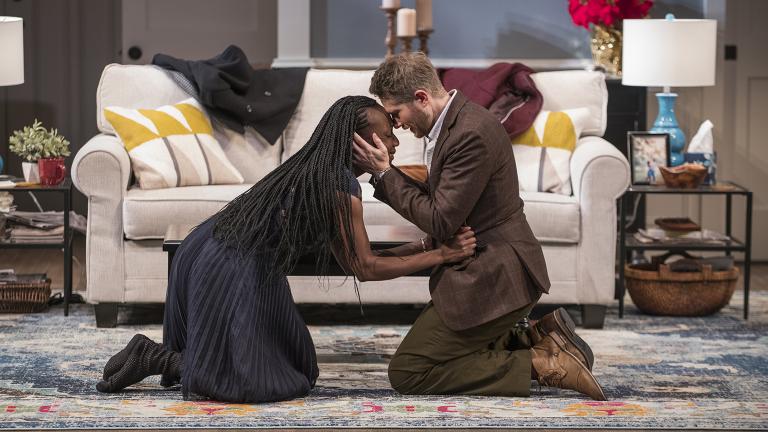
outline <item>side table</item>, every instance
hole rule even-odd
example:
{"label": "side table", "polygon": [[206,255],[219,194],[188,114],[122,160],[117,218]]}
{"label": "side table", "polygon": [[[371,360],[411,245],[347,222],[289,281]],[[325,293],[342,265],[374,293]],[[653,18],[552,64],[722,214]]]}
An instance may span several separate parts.
{"label": "side table", "polygon": [[64,315],[68,317],[69,303],[72,293],[72,232],[69,221],[69,215],[71,207],[71,191],[72,185],[71,180],[68,178],[61,183],[53,186],[41,185],[18,186],[11,188],[0,188],[0,191],[15,193],[18,192],[24,192],[59,193],[63,195],[64,205],[63,219],[64,229],[63,243],[14,243],[0,239],[0,249],[44,249],[48,248],[63,249],[64,253],[64,293],[63,297],[64,311]]}
{"label": "side table", "polygon": [[[752,192],[734,182],[724,182],[709,186],[703,186],[693,189],[668,188],[663,186],[631,185],[618,200],[620,216],[618,245],[619,262],[616,295],[619,301],[619,318],[623,317],[625,289],[624,268],[628,251],[637,250],[660,250],[684,251],[688,250],[705,251],[724,251],[728,256],[733,252],[744,252],[744,319],[748,319],[751,260],[752,214]],[[662,243],[641,243],[632,236],[628,237],[625,227],[626,211],[627,206],[635,195],[643,196],[648,194],[706,195],[725,195],[726,199],[725,212],[725,234],[730,239],[720,244],[710,244],[692,241],[688,242]],[[745,240],[738,240],[732,236],[732,198],[735,195],[745,196],[746,217],[745,224]]]}

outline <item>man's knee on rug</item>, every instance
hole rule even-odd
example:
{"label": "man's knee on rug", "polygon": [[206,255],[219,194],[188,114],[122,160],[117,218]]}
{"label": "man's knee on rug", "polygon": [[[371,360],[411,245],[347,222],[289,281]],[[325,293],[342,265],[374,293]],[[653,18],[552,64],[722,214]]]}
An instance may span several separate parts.
{"label": "man's knee on rug", "polygon": [[431,368],[429,365],[418,366],[414,364],[424,360],[412,355],[396,353],[391,360],[388,367],[388,377],[392,388],[400,394],[418,394],[417,389]]}

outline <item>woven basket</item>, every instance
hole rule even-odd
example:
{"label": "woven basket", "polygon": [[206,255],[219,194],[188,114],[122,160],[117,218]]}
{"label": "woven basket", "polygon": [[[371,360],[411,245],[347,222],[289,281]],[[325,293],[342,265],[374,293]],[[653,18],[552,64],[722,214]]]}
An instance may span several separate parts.
{"label": "woven basket", "polygon": [[44,281],[34,282],[22,282],[0,281],[0,313],[28,313],[41,312],[47,310],[48,306],[48,302],[51,294],[51,279],[45,279]]}
{"label": "woven basket", "polygon": [[734,292],[740,273],[738,268],[734,267],[727,271],[713,272],[710,265],[703,265],[700,272],[672,272],[667,265],[641,264],[641,265],[625,265],[625,276],[626,286],[633,301],[640,310],[652,315],[691,316],[702,316],[712,314],[718,311],[728,304]]}

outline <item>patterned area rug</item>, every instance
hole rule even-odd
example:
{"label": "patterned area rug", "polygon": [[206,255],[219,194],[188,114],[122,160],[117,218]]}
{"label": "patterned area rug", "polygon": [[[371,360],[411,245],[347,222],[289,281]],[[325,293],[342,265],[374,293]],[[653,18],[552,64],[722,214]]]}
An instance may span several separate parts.
{"label": "patterned area rug", "polygon": [[273,404],[245,405],[182,401],[179,390],[164,390],[154,379],[120,394],[104,396],[93,388],[107,359],[139,331],[160,341],[161,325],[123,326],[113,329],[96,329],[92,307],[76,305],[70,317],[64,318],[60,307],[43,314],[0,315],[0,428],[225,428],[280,427],[333,428],[353,427],[454,428],[487,427],[533,428],[734,429],[768,429],[768,292],[754,292],[751,299],[751,319],[742,321],[742,298],[738,292],[723,312],[707,318],[667,318],[642,315],[630,304],[624,319],[618,319],[616,308],[610,309],[604,330],[579,330],[595,351],[594,373],[611,401],[595,402],[569,391],[559,392],[533,385],[531,398],[465,397],[403,397],[389,389],[385,363],[409,327],[397,325],[315,326],[311,328],[321,360],[321,374],[316,388],[308,398]]}

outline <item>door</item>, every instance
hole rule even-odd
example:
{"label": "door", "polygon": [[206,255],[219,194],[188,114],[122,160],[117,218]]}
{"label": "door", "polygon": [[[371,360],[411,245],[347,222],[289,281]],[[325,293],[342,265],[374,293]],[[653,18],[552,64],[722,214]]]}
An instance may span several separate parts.
{"label": "door", "polygon": [[207,59],[223,51],[228,45],[233,44],[242,48],[251,63],[257,65],[270,64],[276,53],[276,29],[277,11],[276,0],[256,1],[250,0],[122,0],[122,63],[127,64],[149,64],[156,53],[164,53],[175,57],[192,60]]}

